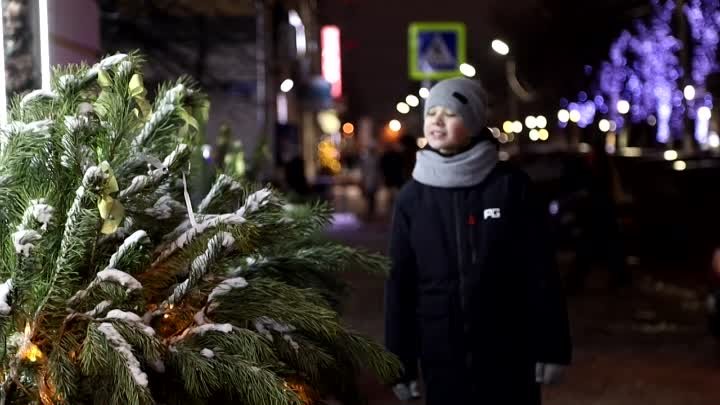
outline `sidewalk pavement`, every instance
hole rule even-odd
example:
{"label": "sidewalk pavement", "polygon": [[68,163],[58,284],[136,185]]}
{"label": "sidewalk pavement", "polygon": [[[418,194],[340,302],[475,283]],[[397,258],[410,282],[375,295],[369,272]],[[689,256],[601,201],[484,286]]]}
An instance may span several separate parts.
{"label": "sidewalk pavement", "polygon": [[[631,287],[617,291],[608,290],[601,271],[594,273],[585,292],[568,298],[575,346],[574,362],[562,384],[547,388],[544,393],[545,405],[720,405],[720,344],[708,336],[704,323],[702,283],[685,272],[655,270],[652,274],[641,266],[634,268],[636,283]],[[345,307],[344,320],[348,326],[381,341],[383,333],[383,277],[352,273],[344,276],[354,290]],[[384,252],[388,234],[387,223],[364,224],[354,215],[345,213],[343,225],[330,229],[328,235],[335,240],[372,251]],[[395,399],[388,388],[368,379],[362,383],[372,405],[397,405],[402,403]],[[423,401],[413,401],[413,405],[423,405]]]}

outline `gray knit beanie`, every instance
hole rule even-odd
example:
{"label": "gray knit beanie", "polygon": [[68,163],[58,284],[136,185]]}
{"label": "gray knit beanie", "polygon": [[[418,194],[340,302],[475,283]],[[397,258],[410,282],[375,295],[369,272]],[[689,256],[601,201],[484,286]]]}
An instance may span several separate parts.
{"label": "gray knit beanie", "polygon": [[441,106],[449,109],[461,116],[464,124],[470,131],[473,136],[479,136],[487,126],[487,111],[488,107],[487,94],[480,82],[472,79],[462,77],[460,78],[454,78],[441,81],[431,88],[430,94],[425,103],[425,116],[432,107]]}

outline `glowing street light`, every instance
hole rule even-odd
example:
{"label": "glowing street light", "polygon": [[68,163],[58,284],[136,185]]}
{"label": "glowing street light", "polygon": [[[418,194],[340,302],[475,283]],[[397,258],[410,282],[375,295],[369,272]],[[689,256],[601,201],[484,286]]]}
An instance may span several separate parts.
{"label": "glowing street light", "polygon": [[541,129],[543,129],[547,127],[547,119],[543,116],[541,115],[536,117],[536,126]]}
{"label": "glowing street light", "polygon": [[522,132],[523,128],[522,123],[519,121],[514,121],[512,124],[512,132],[520,134]]}
{"label": "glowing street light", "polygon": [[476,74],[476,69],[471,65],[466,63],[462,63],[459,67],[460,72],[465,76],[470,77],[474,77]]}
{"label": "glowing street light", "polygon": [[543,141],[547,141],[549,138],[549,132],[545,129],[543,128],[538,131],[538,135],[540,140]]}
{"label": "glowing street light", "polygon": [[417,107],[419,104],[419,100],[417,96],[413,95],[408,95],[406,98],[405,102],[410,106],[413,107]]}
{"label": "glowing street light", "polygon": [[668,161],[673,161],[678,159],[678,152],[674,150],[668,150],[664,152],[664,159]]}
{"label": "glowing street light", "polygon": [[563,123],[567,123],[570,119],[570,115],[569,111],[565,109],[561,109],[560,111],[559,109],[557,116],[559,121]]}
{"label": "glowing street light", "polygon": [[502,126],[503,132],[508,133],[512,133],[513,131],[513,123],[510,121],[505,121]]}
{"label": "glowing street light", "polygon": [[421,98],[426,99],[429,97],[430,91],[426,88],[424,87],[419,90],[419,94]]}
{"label": "glowing street light", "polygon": [[509,54],[510,50],[509,46],[504,42],[502,40],[496,39],[492,41],[491,46],[494,51],[499,54],[504,56]]}
{"label": "glowing street light", "polygon": [[683,161],[675,161],[673,164],[673,169],[677,171],[682,171],[686,170],[687,166],[687,164]]}
{"label": "glowing street light", "polygon": [[537,125],[536,117],[532,116],[528,116],[525,120],[525,126],[530,129],[535,129]]}
{"label": "glowing street light", "polygon": [[280,90],[285,93],[287,93],[292,90],[292,89],[294,86],[294,81],[290,79],[286,79],[281,83]]}
{"label": "glowing street light", "polygon": [[539,131],[535,129],[533,129],[529,131],[529,137],[531,141],[535,141],[539,140]]}
{"label": "glowing street light", "polygon": [[410,109],[410,106],[407,104],[403,102],[399,102],[396,107],[397,111],[401,113],[401,114],[405,114],[409,113]]}
{"label": "glowing street light", "polygon": [[402,124],[396,119],[394,119],[389,122],[388,126],[391,131],[396,132],[400,131],[402,128]]}

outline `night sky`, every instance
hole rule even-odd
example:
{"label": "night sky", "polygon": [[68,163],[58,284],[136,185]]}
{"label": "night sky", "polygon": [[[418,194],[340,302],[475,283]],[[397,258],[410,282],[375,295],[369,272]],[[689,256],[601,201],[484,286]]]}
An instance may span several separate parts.
{"label": "night sky", "polygon": [[595,67],[607,56],[610,43],[624,28],[631,28],[633,19],[647,15],[650,10],[647,0],[489,0],[479,1],[457,0],[320,0],[322,22],[336,24],[342,29],[343,49],[343,77],[349,118],[367,115],[383,120],[397,116],[394,105],[420,86],[407,78],[407,26],[414,21],[461,21],[467,25],[468,61],[477,68],[478,75],[489,91],[497,119],[505,119],[507,90],[503,58],[491,51],[490,42],[498,36],[508,43],[517,62],[520,79],[543,96],[532,105],[521,106],[521,113],[551,113],[557,110],[558,99],[563,96],[571,97],[588,85],[592,77],[585,74],[585,64]]}

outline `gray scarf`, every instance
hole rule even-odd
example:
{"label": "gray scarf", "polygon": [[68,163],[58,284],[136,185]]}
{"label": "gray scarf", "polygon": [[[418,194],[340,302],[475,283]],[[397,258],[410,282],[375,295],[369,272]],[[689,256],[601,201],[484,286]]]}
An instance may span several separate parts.
{"label": "gray scarf", "polygon": [[452,156],[443,156],[433,151],[423,150],[418,152],[416,164],[412,174],[416,181],[429,186],[445,188],[469,187],[481,183],[488,175],[496,165],[498,161],[498,153],[495,145],[489,141],[482,141],[466,151]]}

